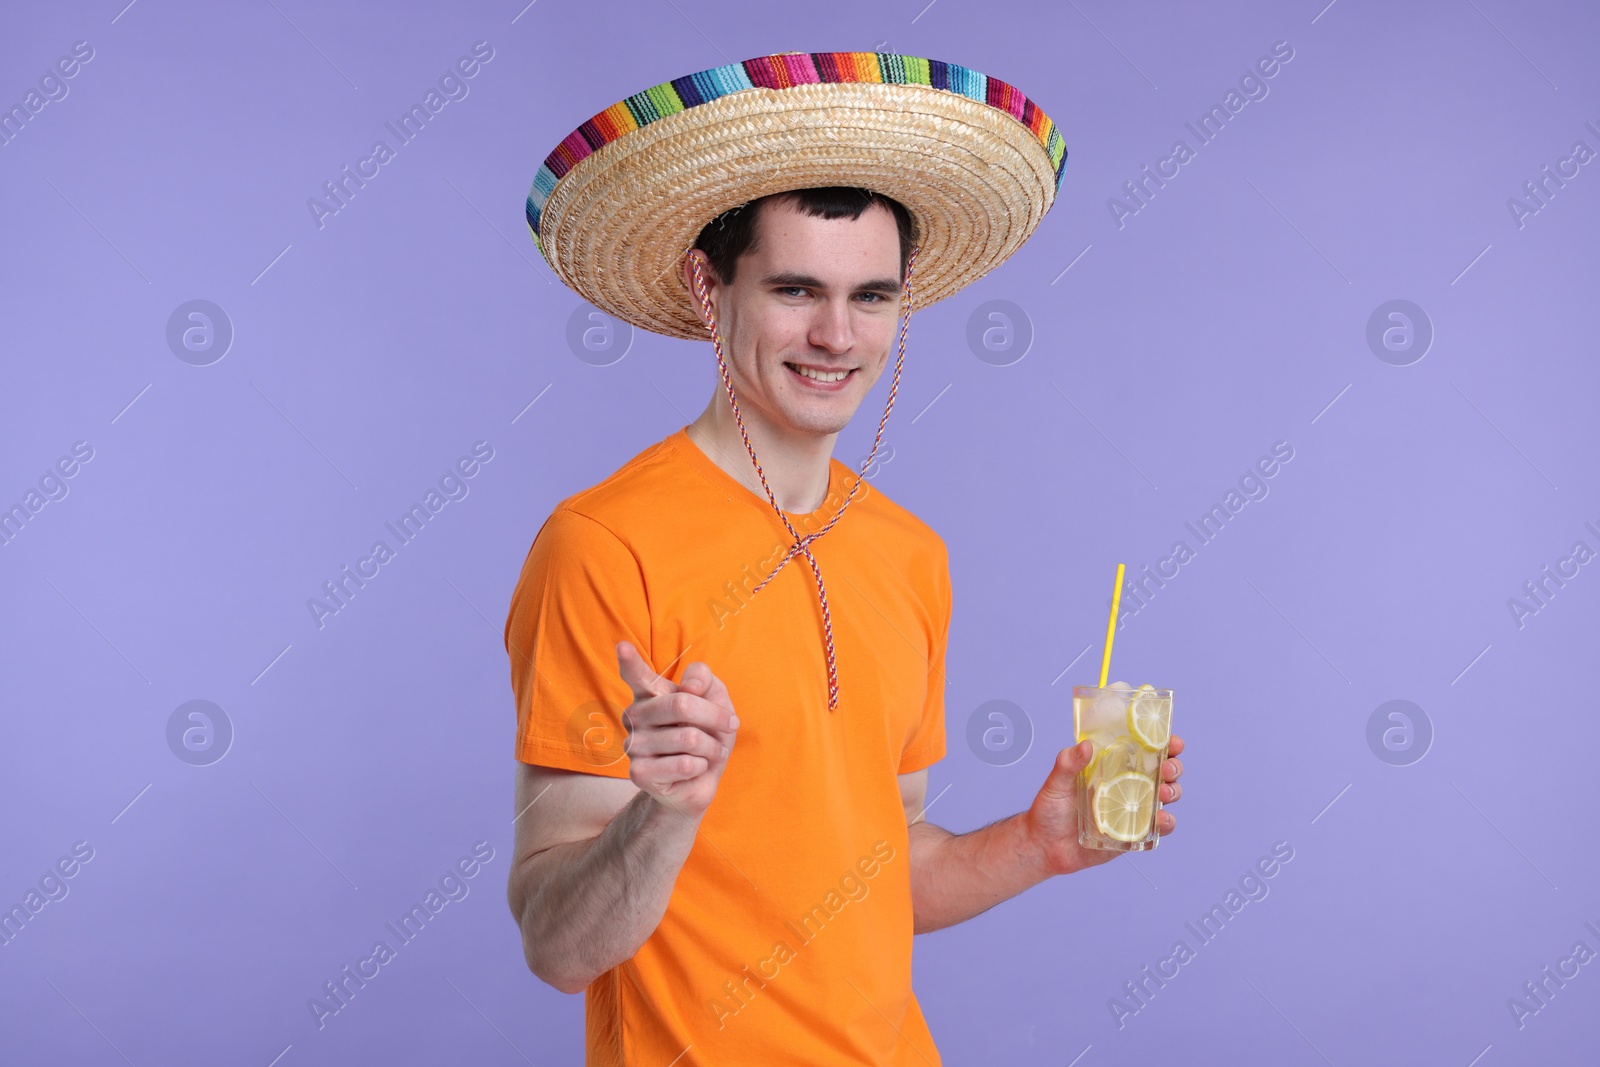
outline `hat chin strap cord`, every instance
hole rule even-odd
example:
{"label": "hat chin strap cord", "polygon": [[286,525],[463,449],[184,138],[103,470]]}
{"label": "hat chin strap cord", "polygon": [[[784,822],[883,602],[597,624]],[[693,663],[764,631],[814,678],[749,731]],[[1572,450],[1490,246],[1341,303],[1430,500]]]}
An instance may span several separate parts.
{"label": "hat chin strap cord", "polygon": [[830,712],[836,710],[838,702],[838,681],[830,611],[819,567],[809,545],[833,528],[855,495],[881,444],[885,425],[896,398],[904,356],[907,330],[912,309],[912,276],[919,245],[913,245],[907,262],[897,356],[886,406],[879,423],[873,447],[846,499],[832,519],[821,530],[802,536],[793,526],[777,502],[754,450],[740,412],[733,384],[728,371],[714,312],[711,307],[699,257],[690,257],[696,288],[706,315],[706,327],[711,336],[720,372],[737,425],[769,502],[795,541],[772,572],[750,591],[752,596],[772,580],[797,553],[804,555],[814,575],[822,609],[828,677]]}

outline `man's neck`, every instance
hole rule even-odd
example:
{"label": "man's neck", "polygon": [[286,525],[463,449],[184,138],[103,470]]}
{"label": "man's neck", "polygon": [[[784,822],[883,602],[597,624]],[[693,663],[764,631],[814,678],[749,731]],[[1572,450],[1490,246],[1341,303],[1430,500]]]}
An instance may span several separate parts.
{"label": "man's neck", "polygon": [[[821,506],[827,495],[831,454],[837,435],[815,436],[779,430],[745,410],[743,420],[769,486],[781,509],[794,514],[808,514]],[[767,497],[723,393],[714,394],[705,411],[689,426],[688,437],[720,468],[765,501]]]}

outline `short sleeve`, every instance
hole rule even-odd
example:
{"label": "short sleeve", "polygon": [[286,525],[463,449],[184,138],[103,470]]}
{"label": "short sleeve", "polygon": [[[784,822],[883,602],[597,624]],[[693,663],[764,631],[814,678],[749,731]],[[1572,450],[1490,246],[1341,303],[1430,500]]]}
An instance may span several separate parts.
{"label": "short sleeve", "polygon": [[926,768],[942,759],[946,752],[945,719],[946,657],[953,604],[947,552],[941,550],[931,583],[932,589],[933,616],[937,633],[928,664],[926,695],[919,725],[904,749],[897,774],[906,774]]}
{"label": "short sleeve", "polygon": [[623,541],[596,520],[565,507],[556,510],[540,529],[526,559],[512,598],[504,634],[517,713],[515,758],[527,763],[619,778],[629,775],[621,716],[632,701],[632,689],[617,673],[616,642],[627,639],[648,659],[650,652],[650,619],[644,579],[637,558]]}

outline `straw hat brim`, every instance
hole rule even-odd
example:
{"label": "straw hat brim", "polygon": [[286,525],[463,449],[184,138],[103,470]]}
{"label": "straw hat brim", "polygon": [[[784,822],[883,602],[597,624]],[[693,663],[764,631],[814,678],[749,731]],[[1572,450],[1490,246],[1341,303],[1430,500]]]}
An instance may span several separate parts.
{"label": "straw hat brim", "polygon": [[1054,201],[1065,154],[1055,161],[1039,135],[1011,112],[954,91],[918,84],[823,82],[775,88],[748,87],[652,120],[593,150],[563,174],[544,199],[533,234],[555,275],[595,306],[642,329],[679,338],[706,339],[681,273],[681,261],[707,223],[726,210],[773,193],[815,186],[857,186],[877,191],[902,203],[911,214],[920,248],[913,282],[915,307],[924,307],[953,294],[1001,264],[1032,234]]}

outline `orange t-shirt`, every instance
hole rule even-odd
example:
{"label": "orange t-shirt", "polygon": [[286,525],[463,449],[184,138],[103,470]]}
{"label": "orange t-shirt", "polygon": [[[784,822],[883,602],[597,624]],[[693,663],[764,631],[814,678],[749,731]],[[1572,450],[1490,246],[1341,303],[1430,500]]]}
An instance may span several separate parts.
{"label": "orange t-shirt", "polygon": [[[768,575],[793,541],[769,503],[714,464],[683,429],[641,452],[604,481],[561,502],[537,534],[514,592],[505,633],[518,712],[516,757],[529,763],[621,778],[628,775],[620,716],[633,698],[617,669],[615,644],[628,639],[657,671],[678,682],[687,664],[702,659],[725,684],[740,720],[737,741],[659,925],[632,958],[598,977],[586,990],[586,1049],[590,1065],[860,1064],[926,1067],[941,1062],[911,987],[913,920],[907,823],[896,776],[928,767],[945,754],[943,688],[951,599],[947,550],[936,532],[864,481],[838,523],[811,545],[828,592],[840,698],[830,713],[821,605],[810,566],[800,554],[752,598],[748,591]],[[835,515],[856,477],[842,462],[830,460],[829,495],[817,512],[788,515],[801,535],[817,531]]]}

